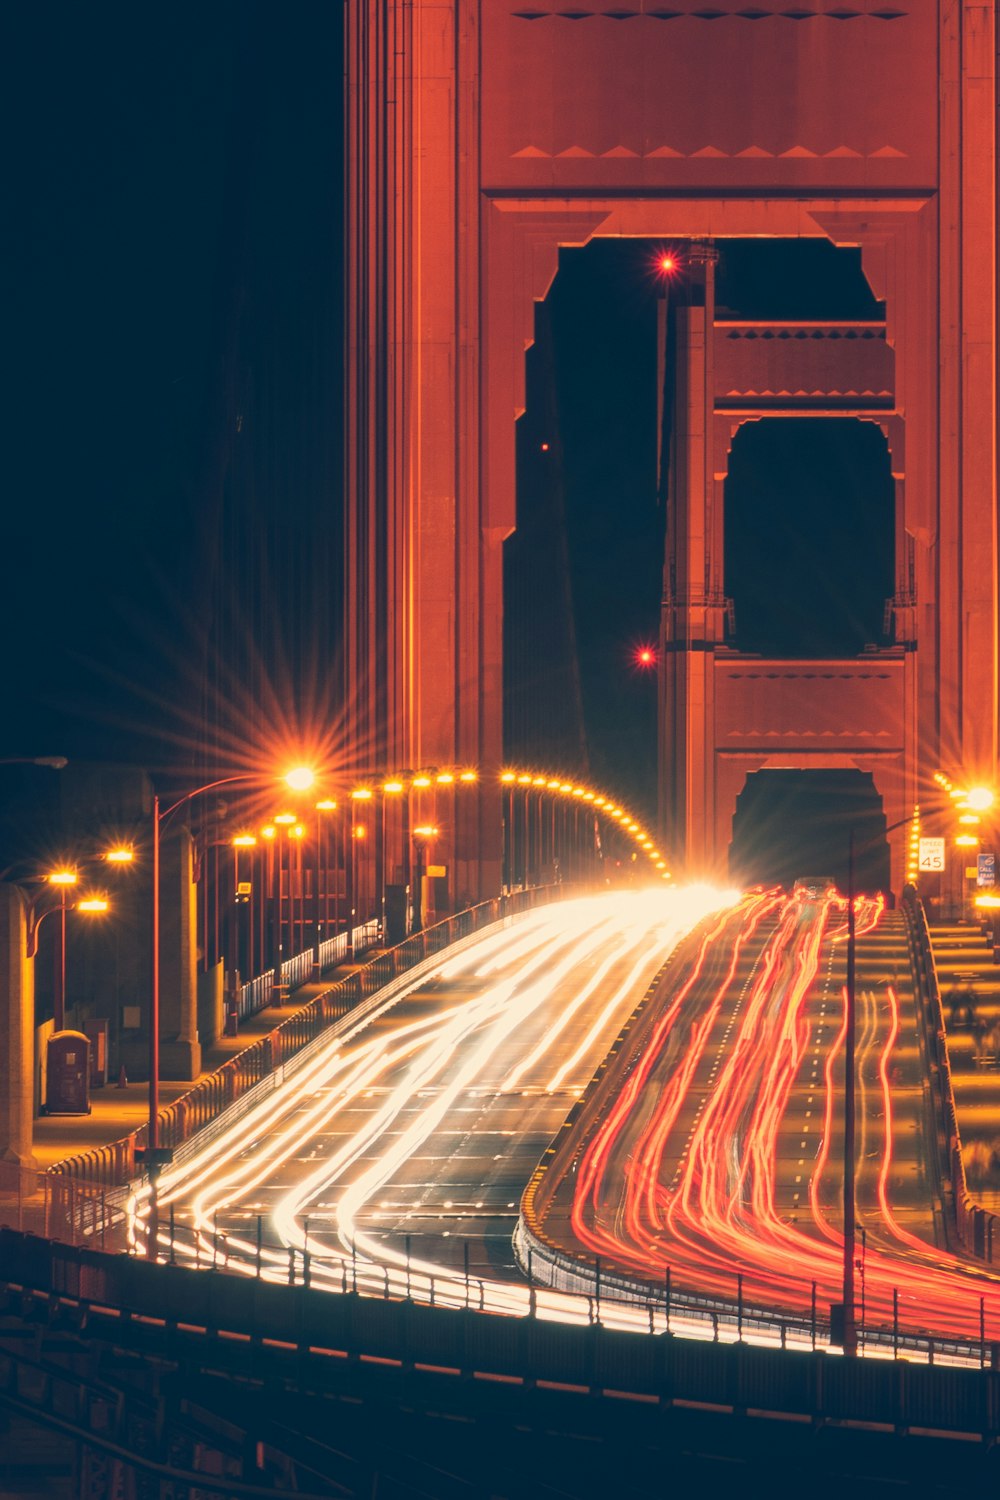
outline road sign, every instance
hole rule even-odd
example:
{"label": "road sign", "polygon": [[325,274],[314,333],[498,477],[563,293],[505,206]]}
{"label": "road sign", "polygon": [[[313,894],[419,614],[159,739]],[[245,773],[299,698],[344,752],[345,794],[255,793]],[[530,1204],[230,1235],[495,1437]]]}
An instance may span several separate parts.
{"label": "road sign", "polygon": [[977,883],[979,888],[990,888],[996,885],[996,856],[994,852],[980,852],[978,856]]}
{"label": "road sign", "polygon": [[945,866],[945,839],[941,837],[920,837],[919,842],[918,865],[919,871],[936,872],[944,871]]}

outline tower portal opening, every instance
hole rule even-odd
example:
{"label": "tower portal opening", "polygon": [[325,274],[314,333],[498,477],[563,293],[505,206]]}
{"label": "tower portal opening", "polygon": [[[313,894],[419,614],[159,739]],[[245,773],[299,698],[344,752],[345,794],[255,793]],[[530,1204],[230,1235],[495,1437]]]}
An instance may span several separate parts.
{"label": "tower portal opening", "polygon": [[893,482],[886,440],[877,424],[854,419],[801,417],[793,419],[764,419],[742,426],[734,442],[725,489],[725,592],[735,603],[735,645],[741,650],[782,657],[803,658],[853,656],[882,640],[885,602],[893,593]]}
{"label": "tower portal opening", "polygon": [[859,892],[890,889],[889,854],[882,801],[870,775],[855,769],[781,769],[764,769],[749,775],[737,801],[730,852],[730,873],[741,884],[790,885],[801,875],[831,875],[842,892],[847,887],[849,847],[852,831],[855,851],[855,887]]}

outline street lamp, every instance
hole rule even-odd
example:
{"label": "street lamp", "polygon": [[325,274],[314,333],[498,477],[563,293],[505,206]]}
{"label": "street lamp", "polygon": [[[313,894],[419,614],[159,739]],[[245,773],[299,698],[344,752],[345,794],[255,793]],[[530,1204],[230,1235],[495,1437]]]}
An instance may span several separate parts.
{"label": "street lamp", "polygon": [[323,936],[329,925],[329,893],[330,869],[329,846],[323,813],[336,811],[338,805],[335,799],[327,797],[315,803],[316,819],[316,840],[314,854],[314,932],[312,978],[314,982],[319,980],[322,968],[321,959],[321,948]]}
{"label": "street lamp", "polygon": [[416,852],[415,871],[415,888],[413,902],[413,932],[422,930],[423,920],[422,885],[425,863],[426,845],[438,835],[438,828],[428,825],[422,825],[413,829],[413,840]]}
{"label": "street lamp", "polygon": [[59,890],[59,902],[39,912],[38,907],[42,893],[28,904],[27,917],[26,957],[31,961],[37,956],[40,930],[46,918],[56,912],[60,913],[60,953],[55,1001],[54,1030],[59,1032],[65,1029],[66,917],[67,910],[74,910],[90,915],[108,912],[110,904],[106,897],[95,895],[83,898],[68,906],[65,892],[77,884],[77,871],[67,869],[54,872],[47,878],[47,882]]}
{"label": "street lamp", "polygon": [[[159,793],[153,793],[152,836],[152,918],[151,991],[149,1025],[149,1088],[147,1141],[146,1148],[135,1152],[136,1161],[148,1168],[152,1184],[151,1201],[150,1248],[155,1259],[156,1249],[156,1182],[160,1169],[172,1160],[172,1150],[160,1147],[158,1132],[159,1092],[160,941],[160,866],[161,832],[164,824],[177,810],[210,791],[237,783],[260,780],[256,773],[239,773],[211,781],[184,794],[166,808],[161,808]],[[313,773],[303,766],[286,772],[285,783],[301,790],[311,784]]]}
{"label": "street lamp", "polygon": [[[55,1000],[54,1004],[55,1026],[56,1032],[65,1029],[65,983],[66,961],[66,913],[67,909],[66,892],[78,883],[78,875],[76,869],[64,868],[49,873],[47,882],[58,890],[60,919],[60,941],[59,962],[56,973]],[[40,917],[35,931],[41,924]]]}

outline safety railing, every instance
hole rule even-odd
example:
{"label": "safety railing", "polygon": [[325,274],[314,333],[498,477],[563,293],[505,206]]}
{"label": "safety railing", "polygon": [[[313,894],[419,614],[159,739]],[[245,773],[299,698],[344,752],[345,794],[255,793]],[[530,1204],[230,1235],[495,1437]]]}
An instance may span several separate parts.
{"label": "safety railing", "polygon": [[924,1008],[925,1028],[938,1104],[938,1118],[944,1173],[951,1191],[956,1232],[965,1252],[992,1263],[995,1248],[1000,1256],[1000,1220],[974,1200],[968,1188],[953,1086],[939,980],[924,909],[912,886],[906,886],[903,895],[903,907],[910,937],[911,956]]}
{"label": "safety railing", "polygon": [[424,1368],[474,1389],[478,1374],[535,1388],[545,1383],[591,1398],[610,1392],[619,1411],[623,1392],[733,1412],[808,1417],[870,1431],[878,1426],[890,1432],[921,1428],[994,1442],[1000,1434],[1000,1373],[990,1368],[954,1368],[941,1361],[831,1358],[825,1350],[768,1348],[752,1342],[732,1318],[716,1314],[709,1337],[669,1337],[662,1314],[652,1309],[647,1330],[626,1331],[603,1326],[598,1319],[573,1323],[549,1320],[532,1300],[518,1313],[497,1314],[478,1310],[474,1286],[465,1305],[432,1306],[400,1286],[383,1296],[355,1295],[347,1266],[340,1292],[310,1286],[304,1266],[293,1283],[233,1276],[63,1245],[4,1229],[0,1231],[0,1284],[22,1314],[87,1326],[88,1341],[138,1342],[145,1353],[156,1349],[191,1366],[245,1370],[247,1338],[251,1342],[258,1374],[292,1354],[299,1377],[315,1390],[344,1371],[344,1354],[407,1377]]}
{"label": "safety railing", "polygon": [[[236,991],[235,1008],[238,1018],[243,1021],[271,1004],[276,983],[293,989],[308,981],[312,975],[315,961],[314,949],[310,947],[284,961],[280,968],[280,977],[276,977],[275,969],[271,968],[244,984]],[[377,943],[381,925],[374,919],[354,927],[349,937],[346,931],[323,941],[319,947],[319,966],[322,971],[344,963],[350,954],[357,955],[367,951]]]}
{"label": "safety railing", "polygon": [[[240,1100],[244,1100],[333,1025],[395,980],[457,942],[501,921],[574,892],[579,888],[561,885],[531,888],[487,901],[410,936],[402,944],[384,951],[292,1012],[285,1020],[218,1069],[202,1078],[192,1089],[158,1112],[158,1144],[175,1151],[209,1126]],[[76,1217],[63,1190],[68,1183],[89,1184],[100,1193],[123,1188],[138,1176],[134,1153],[145,1146],[148,1128],[145,1123],[119,1140],[63,1160],[49,1170],[47,1230],[57,1237],[68,1230],[72,1235]]]}

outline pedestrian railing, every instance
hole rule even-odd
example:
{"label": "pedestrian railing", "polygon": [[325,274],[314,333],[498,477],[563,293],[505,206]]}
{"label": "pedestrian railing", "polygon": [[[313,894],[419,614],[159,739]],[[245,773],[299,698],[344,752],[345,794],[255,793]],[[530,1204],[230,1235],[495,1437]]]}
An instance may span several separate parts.
{"label": "pedestrian railing", "polygon": [[967,1183],[949,1056],[939,980],[924,908],[912,887],[904,889],[903,906],[910,936],[911,956],[921,995],[932,1070],[931,1087],[938,1100],[939,1139],[943,1158],[943,1174],[949,1187],[956,1232],[965,1252],[990,1263],[1000,1254],[1000,1219],[974,1200]]}
{"label": "pedestrian railing", "polygon": [[[283,962],[279,972],[271,968],[244,984],[236,991],[235,1008],[238,1018],[244,1020],[266,1008],[272,1001],[276,984],[295,988],[305,983],[312,977],[315,961],[315,949],[311,947]],[[373,919],[354,927],[350,935],[345,931],[320,943],[318,954],[320,971],[339,966],[352,954],[356,956],[368,951],[377,944],[380,932],[380,923]]]}
{"label": "pedestrian railing", "polygon": [[736,1320],[733,1307],[702,1307],[709,1335],[670,1337],[683,1329],[689,1299],[678,1299],[667,1312],[650,1297],[648,1330],[626,1331],[602,1325],[591,1297],[589,1315],[574,1323],[553,1320],[527,1299],[518,1314],[481,1311],[475,1280],[464,1289],[465,1299],[453,1306],[431,1305],[422,1288],[387,1287],[382,1295],[355,1294],[347,1261],[338,1290],[310,1285],[308,1263],[286,1282],[213,1274],[207,1265],[197,1269],[62,1245],[3,1228],[0,1232],[0,1288],[21,1316],[87,1330],[88,1341],[139,1347],[190,1367],[245,1372],[248,1340],[257,1377],[280,1369],[317,1391],[358,1360],[409,1379],[421,1369],[474,1391],[477,1377],[512,1382],[532,1391],[544,1385],[590,1401],[607,1393],[621,1411],[623,1394],[662,1404],[696,1405],[724,1413],[809,1418],[872,1433],[932,1429],[938,1437],[978,1438],[992,1445],[1000,1435],[1000,1373],[994,1368],[954,1368],[946,1361],[960,1350],[935,1340],[923,1360],[832,1358],[826,1349],[761,1347]]}

